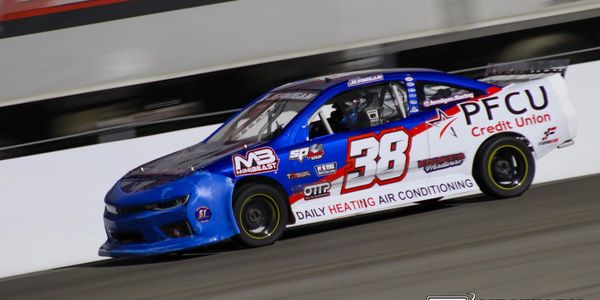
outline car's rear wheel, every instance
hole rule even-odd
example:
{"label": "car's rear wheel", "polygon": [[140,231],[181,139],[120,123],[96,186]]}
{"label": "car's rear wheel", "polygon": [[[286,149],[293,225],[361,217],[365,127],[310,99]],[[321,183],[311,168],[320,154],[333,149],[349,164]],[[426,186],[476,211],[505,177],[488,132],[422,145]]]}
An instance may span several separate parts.
{"label": "car's rear wheel", "polygon": [[237,237],[238,240],[249,247],[257,247],[269,245],[273,243],[279,239],[283,233],[288,219],[288,210],[286,204],[285,197],[276,189],[270,186],[262,184],[251,184],[241,188],[235,195],[234,210],[235,217],[240,233]]}
{"label": "car's rear wheel", "polygon": [[500,198],[516,197],[524,193],[530,186],[533,180],[535,172],[535,161],[530,149],[523,141],[515,138],[506,136],[492,139],[484,143],[479,150],[474,162],[473,175],[481,190],[486,194],[493,197]]}

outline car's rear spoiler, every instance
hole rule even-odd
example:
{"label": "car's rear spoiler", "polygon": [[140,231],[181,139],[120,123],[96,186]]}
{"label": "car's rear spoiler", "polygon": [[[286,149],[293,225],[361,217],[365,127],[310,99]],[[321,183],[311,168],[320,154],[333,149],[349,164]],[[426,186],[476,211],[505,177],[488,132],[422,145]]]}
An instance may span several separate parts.
{"label": "car's rear spoiler", "polygon": [[494,85],[505,86],[509,84],[537,79],[549,76],[555,74],[561,74],[564,78],[569,61],[568,59],[562,59],[558,60],[525,61],[519,62],[503,63],[495,64],[488,64],[484,77],[480,80]]}

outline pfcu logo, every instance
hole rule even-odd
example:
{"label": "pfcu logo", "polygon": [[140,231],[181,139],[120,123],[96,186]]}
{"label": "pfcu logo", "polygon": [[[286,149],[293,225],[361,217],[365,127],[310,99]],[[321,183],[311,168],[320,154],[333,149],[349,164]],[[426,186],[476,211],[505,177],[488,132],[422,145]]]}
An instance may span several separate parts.
{"label": "pfcu logo", "polygon": [[234,168],[234,172],[235,176],[243,176],[271,172],[278,170],[279,159],[272,148],[268,147],[248,151],[245,156],[237,154],[232,157]]}
{"label": "pfcu logo", "polygon": [[323,182],[317,184],[311,185],[304,187],[303,192],[304,198],[305,200],[309,200],[328,196],[330,195],[331,184],[328,182]]}
{"label": "pfcu logo", "polygon": [[468,293],[466,294],[468,295],[458,295],[430,296],[427,297],[427,300],[474,300],[476,296],[476,294],[472,292]]}
{"label": "pfcu logo", "polygon": [[305,158],[311,160],[315,160],[320,159],[324,156],[323,144],[314,144],[309,147],[307,147],[291,150],[289,156],[289,160],[298,160],[299,162],[303,162]]}
{"label": "pfcu logo", "polygon": [[519,115],[534,111],[544,110],[549,105],[548,97],[544,86],[539,86],[539,92],[535,92],[528,89],[521,91],[512,92],[505,95],[503,99],[495,96],[482,99],[478,102],[469,102],[460,103],[459,105],[465,117],[467,125],[472,125],[474,117],[478,115],[483,114],[487,120],[491,121],[495,119],[494,115],[494,111],[499,108],[500,108],[502,103],[510,113],[514,115]]}

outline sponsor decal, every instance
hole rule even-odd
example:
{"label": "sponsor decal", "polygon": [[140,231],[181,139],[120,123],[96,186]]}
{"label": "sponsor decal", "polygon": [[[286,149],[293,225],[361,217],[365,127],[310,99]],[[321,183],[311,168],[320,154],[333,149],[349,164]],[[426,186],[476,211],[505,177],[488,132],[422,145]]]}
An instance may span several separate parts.
{"label": "sponsor decal", "polygon": [[464,153],[455,153],[457,154],[452,154],[418,161],[418,167],[423,169],[427,173],[461,165],[464,161],[465,157]]}
{"label": "sponsor decal", "polygon": [[324,154],[323,144],[314,144],[309,147],[307,147],[291,150],[289,156],[289,160],[298,160],[299,162],[303,162],[305,158],[311,160],[317,160],[322,158]]}
{"label": "sponsor decal", "polygon": [[471,128],[471,132],[472,136],[476,137],[490,135],[496,133],[523,127],[544,123],[550,122],[552,118],[550,114],[545,114],[541,115],[537,114],[533,114],[533,115],[525,117],[518,117],[513,120],[515,121],[498,121],[496,124],[487,126],[475,126]]}
{"label": "sponsor decal", "polygon": [[556,133],[556,131],[557,127],[550,127],[544,132],[544,136],[539,144],[540,146],[545,145],[552,144],[558,142],[558,138],[555,138],[551,139],[550,137]]}
{"label": "sponsor decal", "polygon": [[[373,189],[373,196],[360,197],[320,206],[297,210],[294,211],[297,220],[309,220],[315,218],[329,218],[341,214],[350,214],[368,210],[384,209],[387,207],[392,207],[401,203],[412,202],[435,198],[445,195],[458,193],[469,190],[473,190],[475,183],[470,179],[460,179],[422,186],[413,187],[401,189],[396,192],[378,193]],[[329,183],[325,183],[324,187],[329,188]],[[336,198],[330,198],[333,202]],[[330,199],[322,203],[328,203]]]}
{"label": "sponsor decal", "polygon": [[516,128],[525,127],[550,122],[553,117],[547,113],[542,114],[537,112],[545,109],[549,104],[545,86],[539,86],[539,92],[533,91],[527,89],[506,94],[503,99],[496,96],[485,98],[478,101],[465,102],[458,104],[464,116],[468,126],[472,127],[474,118],[484,118],[484,121],[495,121],[495,110],[501,106],[498,104],[503,102],[508,112],[516,116],[513,121],[497,121],[495,124],[486,126],[473,126],[471,129],[471,134],[475,137],[484,136]]}
{"label": "sponsor decal", "polygon": [[212,212],[211,211],[208,207],[204,206],[199,206],[195,211],[195,215],[196,219],[200,222],[205,222],[209,221],[212,216]]}
{"label": "sponsor decal", "polygon": [[302,220],[306,219],[322,217],[326,215],[325,208],[326,207],[318,207],[320,208],[312,209],[307,209],[300,211],[296,211],[295,213],[297,220]]}
{"label": "sponsor decal", "polygon": [[269,147],[264,147],[248,151],[244,156],[237,154],[232,157],[235,176],[243,176],[278,171],[279,159],[274,150]]}
{"label": "sponsor decal", "polygon": [[330,163],[326,163],[314,166],[316,172],[319,177],[321,177],[333,174],[337,171],[337,162],[328,162]]}
{"label": "sponsor decal", "polygon": [[379,75],[373,75],[365,77],[361,77],[348,80],[347,86],[350,87],[363,84],[381,81],[385,78],[382,74],[377,74]]}
{"label": "sponsor decal", "polygon": [[407,172],[411,142],[411,137],[403,126],[380,131],[379,134],[370,133],[349,138],[348,140],[347,161],[347,167],[345,171],[341,192],[342,194],[364,189],[369,188],[376,184],[383,185],[400,181],[404,178]]}
{"label": "sponsor decal", "polygon": [[292,180],[296,179],[305,178],[303,177],[308,177],[310,176],[310,172],[308,171],[301,171],[303,172],[292,173],[288,173],[287,175],[288,179]]}
{"label": "sponsor decal", "polygon": [[266,100],[278,100],[282,99],[295,100],[311,100],[315,98],[318,94],[313,92],[282,92],[278,93],[275,93],[271,94],[266,97]]}
{"label": "sponsor decal", "polygon": [[416,113],[420,111],[416,91],[414,80],[415,79],[410,76],[404,77],[404,81],[407,87],[408,93],[408,112],[412,114],[412,113]]}
{"label": "sponsor decal", "polygon": [[[537,103],[533,96],[531,90],[526,89],[522,92],[527,96],[528,102],[527,104],[523,104],[524,101],[516,101],[519,100],[523,100],[523,97],[516,97],[524,95],[520,92],[516,92],[508,93],[504,98],[504,102],[508,111],[515,115],[520,115],[526,113],[531,109],[536,110],[542,110],[546,108],[548,104],[548,100],[546,91],[544,87],[540,86],[540,91],[542,95],[542,103]],[[489,121],[494,121],[494,116],[493,111],[499,107],[498,102],[502,100],[495,96],[493,97],[485,98],[478,102],[467,102],[459,104],[466,119],[467,125],[472,125],[472,117],[481,113],[483,108]]]}
{"label": "sponsor decal", "polygon": [[475,94],[471,93],[467,93],[465,94],[461,94],[455,95],[451,97],[438,99],[439,100],[426,100],[423,102],[423,106],[428,107],[436,105],[445,104],[456,101],[473,98]]}
{"label": "sponsor decal", "polygon": [[376,200],[372,197],[347,201],[340,203],[335,204],[327,206],[329,213],[334,214],[338,214],[342,213],[355,211],[377,206]]}
{"label": "sponsor decal", "polygon": [[456,130],[452,127],[452,123],[456,120],[455,116],[450,117],[443,111],[437,108],[436,109],[437,116],[433,119],[425,122],[431,126],[437,127],[441,128],[439,136],[440,140],[442,138],[445,132],[447,132],[447,129],[451,129],[449,131],[452,136],[457,137]]}
{"label": "sponsor decal", "polygon": [[[451,192],[463,190],[468,189],[474,186],[473,180],[469,179],[462,180],[449,182],[426,186],[415,188],[411,188],[399,191],[395,196],[400,200],[404,200],[421,199],[429,197],[435,197],[435,195],[442,194],[450,191]],[[396,201],[395,198],[384,198],[380,197],[380,202]]]}
{"label": "sponsor decal", "polygon": [[328,182],[322,182],[313,185],[305,186],[303,190],[304,199],[308,200],[329,196],[330,194],[331,184]]}

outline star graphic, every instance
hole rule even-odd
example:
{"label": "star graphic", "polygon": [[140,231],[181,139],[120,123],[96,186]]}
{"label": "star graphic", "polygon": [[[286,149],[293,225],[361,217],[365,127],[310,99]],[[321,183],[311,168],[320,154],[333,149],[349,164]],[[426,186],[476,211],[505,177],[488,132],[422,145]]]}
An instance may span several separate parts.
{"label": "star graphic", "polygon": [[441,127],[442,129],[440,132],[440,139],[449,127],[451,133],[454,137],[458,137],[454,129],[451,125],[456,119],[454,116],[450,117],[443,111],[438,108],[436,108],[436,112],[437,114],[436,118],[433,119],[425,122],[428,124],[439,128]]}

